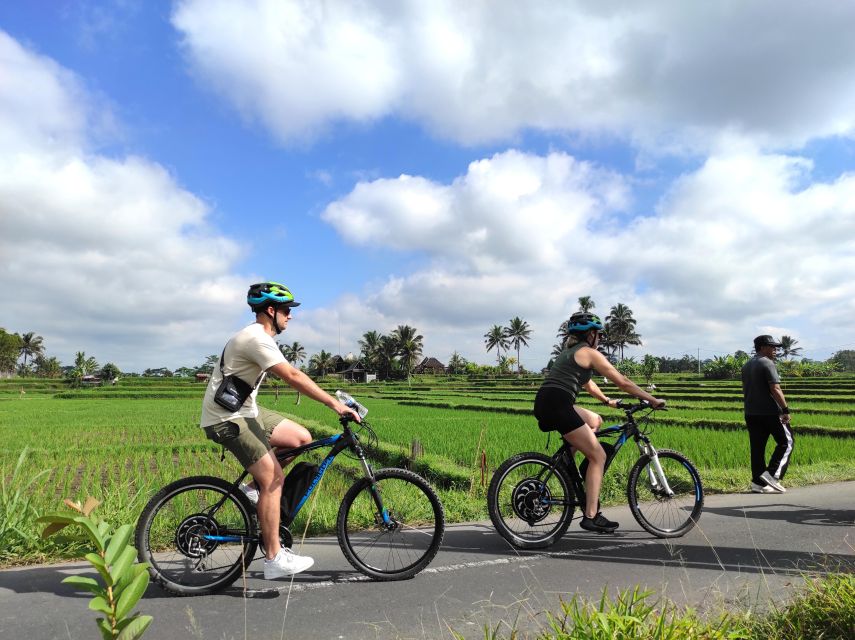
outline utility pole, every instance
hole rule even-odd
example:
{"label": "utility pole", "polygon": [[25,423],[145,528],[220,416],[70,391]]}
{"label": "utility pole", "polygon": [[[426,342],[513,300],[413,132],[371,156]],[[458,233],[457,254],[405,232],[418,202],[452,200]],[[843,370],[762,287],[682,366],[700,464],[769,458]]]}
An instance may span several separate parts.
{"label": "utility pole", "polygon": [[700,350],[699,347],[697,351],[698,355],[697,357],[698,367],[698,374],[700,377],[701,373],[701,367],[700,354]]}

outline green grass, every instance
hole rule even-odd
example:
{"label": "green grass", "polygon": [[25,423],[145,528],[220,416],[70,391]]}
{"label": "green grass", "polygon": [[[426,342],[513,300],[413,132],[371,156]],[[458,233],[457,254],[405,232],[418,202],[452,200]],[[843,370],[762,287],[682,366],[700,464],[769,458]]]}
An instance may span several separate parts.
{"label": "green grass", "polygon": [[[88,493],[102,499],[101,514],[115,521],[131,522],[157,488],[191,473],[235,478],[241,471],[231,455],[220,461],[220,449],[207,440],[198,425],[203,385],[187,380],[127,378],[116,387],[70,390],[60,381],[28,380],[0,380],[0,480],[19,489],[43,472],[25,491],[31,513],[55,511],[63,498],[85,498]],[[486,518],[480,461],[486,459],[488,477],[503,460],[520,450],[547,451],[547,436],[539,431],[530,412],[539,379],[467,381],[430,380],[423,384],[375,384],[350,387],[350,391],[370,409],[369,418],[381,442],[375,466],[409,465],[438,486],[450,522]],[[673,410],[659,415],[652,437],[656,447],[680,450],[696,463],[708,492],[743,491],[747,486],[748,442],[743,428],[739,401],[693,400],[672,403]],[[787,481],[790,486],[855,478],[855,432],[849,416],[839,414],[842,406],[855,407],[855,386],[849,378],[835,388],[848,394],[849,406],[812,400],[803,406],[816,413],[794,414],[797,429],[807,422],[845,437],[799,434]],[[311,532],[332,531],[341,496],[358,470],[341,456],[325,478],[310,526]],[[336,417],[326,407],[306,399],[296,406],[293,392],[282,390],[277,401],[273,388],[263,388],[260,403],[305,423],[316,436],[337,429]],[[627,474],[638,455],[630,442],[616,460],[604,484],[603,502],[623,502]],[[26,545],[17,540],[15,555],[0,562],[31,562],[57,556],[57,546],[33,541],[34,530],[25,530]],[[694,390],[699,396],[738,392],[738,382],[703,383],[662,381],[657,392],[668,398],[668,389]],[[607,424],[617,422],[622,415],[584,397],[580,403],[604,414]],[[425,452],[419,460],[407,460],[416,439]],[[800,388],[821,390],[825,387],[811,381],[799,381]],[[9,490],[0,510],[13,504]],[[553,451],[559,442],[553,434],[548,449]],[[24,448],[28,450],[24,464],[17,465]],[[605,388],[608,394],[620,396],[614,389]],[[296,531],[305,523],[298,519]]]}

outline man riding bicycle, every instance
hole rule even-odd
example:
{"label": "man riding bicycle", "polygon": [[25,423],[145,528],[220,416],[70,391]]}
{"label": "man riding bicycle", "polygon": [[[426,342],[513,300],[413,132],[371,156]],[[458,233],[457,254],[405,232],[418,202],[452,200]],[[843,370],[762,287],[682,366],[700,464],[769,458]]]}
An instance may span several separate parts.
{"label": "man riding bicycle", "polygon": [[358,414],[327,393],[303,372],[288,363],[273,338],[286,329],[292,308],[300,305],[286,286],[275,282],[265,282],[251,285],[247,295],[247,303],[255,314],[256,321],[235,334],[226,344],[219,362],[214,368],[204,397],[200,424],[208,438],[228,449],[253,477],[256,489],[243,489],[252,500],[257,498],[257,512],[266,554],[264,565],[264,579],[273,579],[292,575],[308,569],[315,562],[311,557],[294,555],[291,550],[281,548],[279,538],[280,502],[284,478],[283,470],[273,453],[273,448],[293,448],[309,443],[312,438],[308,430],[298,423],[257,405],[256,399],[259,386],[268,372],[277,376],[299,392],[331,408],[340,416],[348,415],[358,422]]}
{"label": "man riding bicycle", "polygon": [[576,312],[568,320],[568,337],[560,354],[554,362],[536,396],[534,410],[541,431],[558,431],[567,442],[587,458],[588,464],[585,480],[586,494],[586,505],[580,525],[585,530],[602,533],[612,533],[619,527],[618,523],[608,520],[598,510],[600,489],[606,461],[606,453],[593,433],[602,425],[602,418],[597,414],[574,404],[581,387],[602,403],[615,407],[618,401],[608,398],[591,379],[594,371],[607,378],[623,391],[648,402],[655,408],[663,407],[666,402],[652,396],[620,373],[597,349],[603,325],[599,317],[589,312]]}

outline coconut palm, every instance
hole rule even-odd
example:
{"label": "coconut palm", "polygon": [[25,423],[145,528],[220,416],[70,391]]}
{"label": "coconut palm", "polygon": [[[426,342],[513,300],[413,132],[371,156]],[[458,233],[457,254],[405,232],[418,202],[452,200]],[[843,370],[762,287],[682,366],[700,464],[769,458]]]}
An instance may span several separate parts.
{"label": "coconut palm", "polygon": [[518,317],[514,317],[509,321],[509,325],[505,330],[507,338],[510,340],[510,345],[515,348],[517,355],[516,361],[518,366],[518,376],[521,372],[520,357],[520,346],[528,346],[528,340],[531,335],[531,330],[527,322]]}
{"label": "coconut palm", "polygon": [[781,356],[788,359],[792,356],[798,356],[802,350],[802,347],[797,347],[794,345],[798,344],[798,340],[788,335],[783,335],[781,338]]}
{"label": "coconut palm", "polygon": [[381,335],[378,331],[369,331],[364,333],[362,339],[358,340],[362,356],[367,367],[375,371],[377,370],[378,352],[380,347]]}
{"label": "coconut palm", "polygon": [[588,312],[596,306],[595,303],[590,296],[583,296],[578,298],[579,310],[583,312]]}
{"label": "coconut palm", "polygon": [[306,359],[306,350],[300,343],[295,341],[290,345],[279,345],[280,350],[286,359],[294,366],[299,368],[299,363]]}
{"label": "coconut palm", "polygon": [[454,374],[458,374],[463,372],[465,368],[466,364],[466,360],[456,351],[454,351],[449,359],[448,368],[449,373]]}
{"label": "coconut palm", "polygon": [[326,375],[326,372],[334,367],[333,355],[325,350],[321,350],[320,352],[312,356],[309,361],[309,368],[317,375],[322,378]]}
{"label": "coconut palm", "polygon": [[376,353],[378,372],[383,372],[383,379],[388,379],[391,375],[392,370],[395,368],[396,358],[398,354],[398,343],[392,335],[383,335],[380,339]]}
{"label": "coconut palm", "polygon": [[37,336],[34,332],[23,333],[21,337],[20,355],[24,358],[23,364],[26,369],[27,359],[29,357],[35,357],[44,354],[43,338],[41,336]]}
{"label": "coconut palm", "polygon": [[624,356],[624,349],[626,345],[641,345],[641,336],[635,331],[636,321],[630,308],[622,303],[618,303],[612,307],[606,319],[606,331],[609,340],[620,352],[620,359],[623,360]]}
{"label": "coconut palm", "polygon": [[506,329],[499,325],[493,325],[489,331],[484,335],[486,348],[488,352],[493,349],[496,349],[497,353],[497,363],[500,362],[502,349],[507,350],[510,345],[507,334]]}
{"label": "coconut palm", "polygon": [[408,382],[411,371],[417,360],[422,355],[423,343],[423,336],[419,335],[416,328],[406,325],[400,325],[391,333],[397,347],[397,353],[407,374]]}

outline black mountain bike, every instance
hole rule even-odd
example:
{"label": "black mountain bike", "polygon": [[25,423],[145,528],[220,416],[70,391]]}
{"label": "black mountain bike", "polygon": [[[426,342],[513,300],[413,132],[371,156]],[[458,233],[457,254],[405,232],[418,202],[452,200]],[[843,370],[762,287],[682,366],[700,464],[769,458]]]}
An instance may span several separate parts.
{"label": "black mountain bike", "polygon": [[[562,438],[560,447],[551,457],[537,452],[528,452],[516,454],[501,464],[492,477],[488,491],[488,506],[490,517],[499,534],[515,547],[523,549],[543,548],[553,544],[566,532],[577,506],[584,512],[585,502],[584,478],[587,468],[587,459],[577,466],[568,443]],[[631,512],[639,524],[650,533],[661,538],[680,537],[694,527],[701,514],[704,498],[701,479],[694,465],[681,453],[669,450],[656,450],[648,437],[652,430],[650,417],[653,410],[647,402],[631,405],[619,404],[626,414],[625,423],[601,429],[596,435],[599,439],[616,437],[614,444],[600,441],[607,454],[604,476],[621,447],[631,438],[637,445],[640,457],[629,472],[627,496]],[[637,422],[634,414],[646,408],[647,413]]]}
{"label": "black mountain bike", "polygon": [[[363,473],[346,492],[338,512],[336,528],[339,544],[346,558],[355,569],[376,580],[387,581],[411,578],[427,566],[438,552],[444,533],[444,512],[441,502],[427,481],[409,470],[394,468],[373,470],[367,459],[366,450],[376,445],[376,436],[366,421],[351,424],[351,418],[341,417],[342,432],[293,449],[276,451],[279,461],[322,447],[331,448],[291,513],[284,513],[280,528],[280,543],[287,548],[293,546],[289,526],[337,455],[343,452],[359,461]],[[257,550],[263,546],[255,507],[238,487],[248,474],[245,470],[236,481],[231,482],[212,476],[194,476],[175,481],[159,491],[144,508],[137,524],[135,540],[140,562],[149,562],[152,579],[168,591],[179,596],[211,594],[230,586],[255,558]],[[363,414],[366,410],[346,394],[340,393],[339,398]]]}

